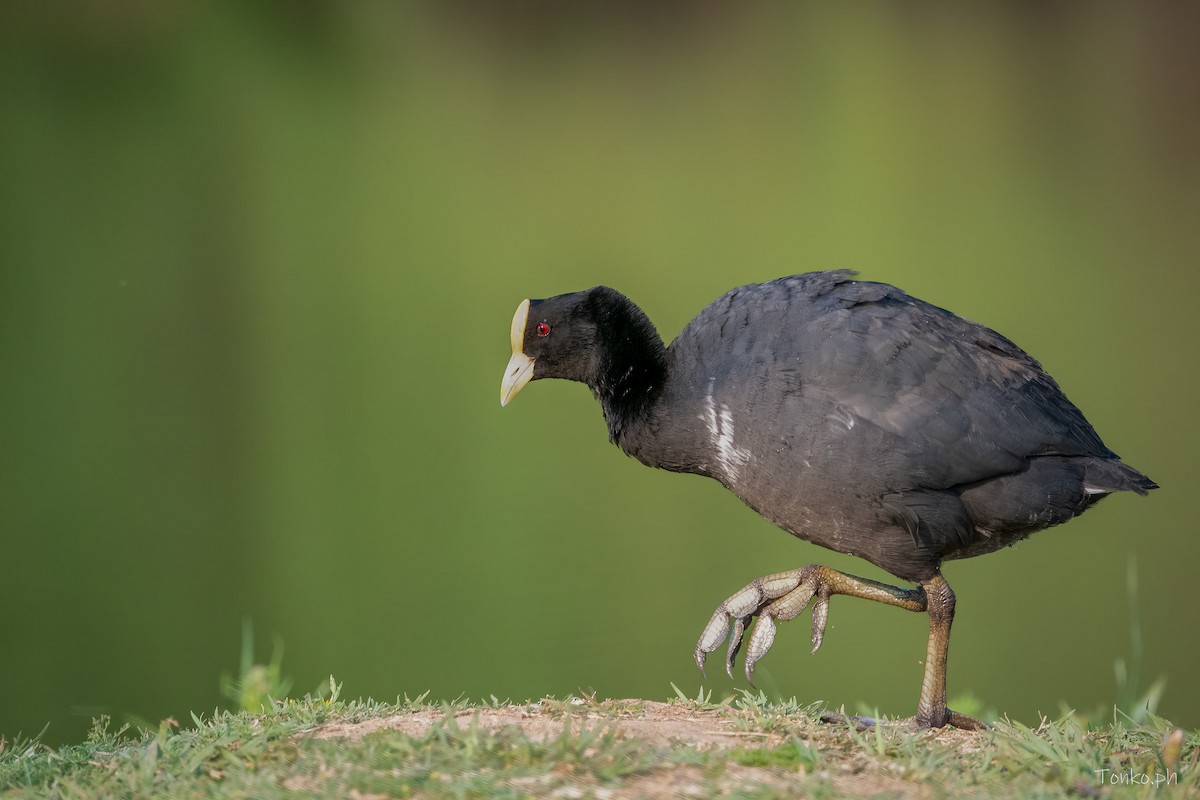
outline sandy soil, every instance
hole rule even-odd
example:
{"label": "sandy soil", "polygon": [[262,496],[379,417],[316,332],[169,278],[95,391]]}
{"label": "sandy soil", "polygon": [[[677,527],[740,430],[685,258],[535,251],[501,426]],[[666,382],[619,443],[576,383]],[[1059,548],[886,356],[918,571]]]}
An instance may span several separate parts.
{"label": "sandy soil", "polygon": [[[563,782],[560,776],[535,776],[512,788],[533,794],[570,799],[632,797],[661,798],[713,797],[771,787],[786,795],[807,793],[816,778],[837,796],[921,798],[929,795],[933,787],[889,773],[889,765],[847,746],[847,731],[836,725],[823,725],[804,719],[796,721],[801,730],[790,731],[812,745],[830,745],[832,750],[813,776],[794,769],[743,766],[730,762],[715,783],[699,767],[673,763],[624,780],[618,788],[599,786],[585,779]],[[581,700],[569,713],[573,731],[583,725],[612,725],[619,737],[640,740],[659,746],[687,745],[697,749],[774,748],[788,741],[784,734],[749,730],[731,712],[699,710],[680,704],[633,700],[608,702],[599,708]],[[473,708],[455,715],[462,728],[470,725],[476,715],[478,726],[495,730],[518,725],[530,739],[544,741],[560,736],[567,722],[560,708],[553,714],[540,703],[493,708]],[[445,719],[444,711],[433,709],[355,722],[333,722],[302,735],[321,739],[358,738],[383,730],[399,731],[414,737],[423,737],[433,725]],[[939,743],[960,747],[965,752],[979,747],[984,735],[948,729],[922,734]]]}

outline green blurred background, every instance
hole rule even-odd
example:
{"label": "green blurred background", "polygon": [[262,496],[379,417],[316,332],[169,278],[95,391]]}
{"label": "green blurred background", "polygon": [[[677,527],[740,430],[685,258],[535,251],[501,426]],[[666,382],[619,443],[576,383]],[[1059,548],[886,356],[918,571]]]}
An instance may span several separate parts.
{"label": "green blurred background", "polygon": [[[715,604],[755,576],[816,561],[886,579],[865,562],[824,552],[772,528],[712,481],[645,470],[607,443],[601,413],[584,387],[559,381],[536,384],[501,412],[497,393],[517,302],[606,283],[639,301],[669,340],[708,302],[732,286],[818,268],[851,267],[1002,331],[1042,360],[1113,448],[1164,486],[1150,497],[1123,496],[1020,547],[946,568],[960,598],[949,683],[1027,723],[1064,705],[1109,713],[1118,696],[1113,662],[1135,657],[1126,573],[1133,560],[1140,576],[1141,688],[1167,675],[1161,714],[1200,727],[1195,619],[1200,541],[1189,507],[1198,472],[1196,325],[1200,116],[1196,5],[567,3],[205,3],[95,1],[0,7],[0,592],[0,734],[34,733],[50,721],[49,742],[77,739],[96,713],[156,720],[218,705],[218,675],[237,668],[242,618],[254,620],[261,660],[280,636],[299,693],[334,674],[350,695],[515,698],[580,691],[661,699],[702,685],[690,654]],[[808,622],[787,625],[759,673],[768,692],[911,715],[919,688],[927,619],[869,603],[836,600],[824,650],[808,657]],[[738,688],[714,667],[705,683],[719,697]]]}

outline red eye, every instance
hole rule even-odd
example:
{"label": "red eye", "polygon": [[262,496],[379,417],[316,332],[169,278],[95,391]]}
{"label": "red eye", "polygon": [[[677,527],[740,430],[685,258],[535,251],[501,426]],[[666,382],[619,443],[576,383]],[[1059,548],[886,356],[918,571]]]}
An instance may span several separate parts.
{"label": "red eye", "polygon": [[540,337],[546,337],[550,332],[550,326],[544,322],[539,322],[536,326],[535,331],[536,335]]}

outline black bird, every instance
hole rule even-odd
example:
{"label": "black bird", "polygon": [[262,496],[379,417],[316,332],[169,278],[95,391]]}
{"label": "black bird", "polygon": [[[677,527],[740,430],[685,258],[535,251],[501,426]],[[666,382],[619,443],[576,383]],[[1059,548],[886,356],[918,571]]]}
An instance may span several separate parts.
{"label": "black bird", "polygon": [[851,595],[930,614],[930,637],[916,723],[923,727],[979,728],[978,721],[946,708],[946,659],[956,597],[940,571],[944,561],[986,554],[1072,518],[1115,490],[1145,494],[1157,484],[1119,460],[1040,364],[1004,336],[885,284],[853,280],[848,270],[804,274],[734,289],[707,306],[667,348],[646,315],[626,297],[607,286],[519,304],[511,326],[512,356],[502,379],[501,404],[506,405],[530,379],[563,378],[586,383],[602,406],[612,443],[648,466],[714,477],[765,518],[798,537],[838,552],[859,556],[917,587],[908,590],[813,565],[756,579],[720,604],[694,650],[698,665],[728,637],[726,669],[730,671],[748,621],[758,618],[747,643],[746,678],[773,643],[776,621],[792,620],[811,603],[814,652],[822,642],[831,594]]}

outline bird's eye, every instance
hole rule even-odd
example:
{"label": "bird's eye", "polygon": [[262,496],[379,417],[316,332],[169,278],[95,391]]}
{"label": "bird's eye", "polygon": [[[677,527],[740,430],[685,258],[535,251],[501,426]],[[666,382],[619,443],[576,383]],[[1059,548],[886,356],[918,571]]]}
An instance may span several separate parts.
{"label": "bird's eye", "polygon": [[544,322],[539,322],[536,326],[535,331],[536,335],[540,337],[546,337],[550,332],[550,326]]}

